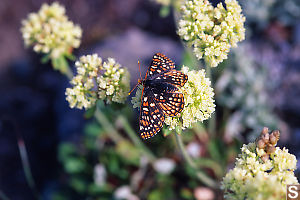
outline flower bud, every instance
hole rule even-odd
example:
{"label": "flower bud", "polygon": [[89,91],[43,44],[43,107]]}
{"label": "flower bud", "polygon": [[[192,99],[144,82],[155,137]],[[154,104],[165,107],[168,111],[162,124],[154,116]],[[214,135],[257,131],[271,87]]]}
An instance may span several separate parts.
{"label": "flower bud", "polygon": [[267,162],[265,161],[269,160],[269,155],[267,154],[263,154],[265,155],[261,156],[261,160],[264,162]]}
{"label": "flower bud", "polygon": [[269,130],[268,131],[268,127],[264,127],[261,133],[261,135],[268,134]]}
{"label": "flower bud", "polygon": [[276,135],[275,137],[273,133],[271,134],[270,135],[270,144],[274,146],[275,145],[277,144],[278,138],[277,140]]}
{"label": "flower bud", "polygon": [[273,134],[277,139],[278,140],[279,140],[280,134],[279,130],[275,130],[272,132],[272,136]]}
{"label": "flower bud", "polygon": [[261,138],[264,142],[265,143],[269,143],[269,133],[265,133],[267,134],[263,134],[260,136]]}
{"label": "flower bud", "polygon": [[260,149],[264,149],[266,145],[266,143],[261,139],[260,138],[257,142],[257,147]]}
{"label": "flower bud", "polygon": [[276,148],[274,146],[270,145],[266,147],[266,152],[269,154],[271,154],[275,152]]}

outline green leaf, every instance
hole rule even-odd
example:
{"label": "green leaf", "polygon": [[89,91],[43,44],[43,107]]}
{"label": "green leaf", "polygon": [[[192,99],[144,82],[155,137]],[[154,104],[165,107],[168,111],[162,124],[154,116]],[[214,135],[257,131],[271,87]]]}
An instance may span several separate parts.
{"label": "green leaf", "polygon": [[125,140],[120,142],[117,145],[116,150],[125,161],[129,163],[134,165],[139,166],[140,156],[140,150],[133,145],[129,142]]}
{"label": "green leaf", "polygon": [[120,169],[118,158],[116,154],[110,154],[109,156],[108,169],[111,173],[116,175],[117,174],[119,173]]}
{"label": "green leaf", "polygon": [[221,158],[221,156],[218,148],[217,141],[218,140],[211,140],[210,142],[209,140],[208,149],[209,153],[211,157],[215,160],[220,160]]}
{"label": "green leaf", "polygon": [[41,59],[41,63],[43,64],[47,63],[50,59],[50,54],[45,54]]}
{"label": "green leaf", "polygon": [[163,196],[163,195],[160,190],[154,190],[152,191],[151,191],[148,197],[148,200],[153,200],[164,199]]}
{"label": "green leaf", "polygon": [[159,13],[160,17],[164,18],[167,17],[170,13],[170,6],[162,6]]}
{"label": "green leaf", "polygon": [[65,162],[69,157],[73,156],[76,152],[76,147],[71,143],[62,143],[59,147],[59,159],[61,162]]}
{"label": "green leaf", "polygon": [[108,184],[106,184],[102,186],[101,187],[93,183],[91,183],[88,187],[88,193],[92,195],[102,196],[101,197],[101,199],[111,199],[108,197],[111,197],[111,194],[113,190],[112,186],[111,188]]}
{"label": "green leaf", "polygon": [[182,65],[186,65],[185,66],[189,67],[190,70],[199,70],[199,66],[200,68],[202,67],[198,65],[200,64],[199,63],[197,59],[194,55],[195,54],[193,54],[187,50],[186,50],[183,55],[183,58]]}
{"label": "green leaf", "polygon": [[75,56],[71,53],[65,53],[64,56],[70,60],[72,61],[76,60],[76,56]]}
{"label": "green leaf", "polygon": [[223,169],[221,165],[213,160],[208,158],[197,158],[199,159],[195,160],[197,164],[197,166],[199,166],[201,168],[205,167],[208,168],[212,169],[217,176],[221,178],[224,174],[223,173]]}
{"label": "green leaf", "polygon": [[86,185],[85,181],[82,180],[78,178],[73,177],[75,178],[72,178],[70,183],[71,187],[73,187],[77,192],[82,193],[86,190]]}
{"label": "green leaf", "polygon": [[66,59],[62,54],[61,56],[57,58],[53,58],[52,61],[52,65],[54,69],[59,71],[63,74],[67,74],[70,69],[69,70],[69,66],[68,63]]}
{"label": "green leaf", "polygon": [[56,193],[52,194],[50,199],[57,200],[67,200],[68,198],[63,194],[59,193]]}
{"label": "green leaf", "polygon": [[84,171],[85,167],[86,167],[85,162],[79,158],[77,158],[73,157],[73,158],[66,159],[68,160],[66,161],[64,166],[66,171],[69,173],[78,173]]}
{"label": "green leaf", "polygon": [[166,137],[172,133],[176,133],[175,132],[174,130],[169,130],[168,128],[164,127],[163,129],[163,133],[164,137]]}
{"label": "green leaf", "polygon": [[94,114],[96,110],[96,106],[97,105],[93,106],[87,110],[86,111],[84,114],[84,117],[87,119],[89,119],[94,116]]}
{"label": "green leaf", "polygon": [[187,199],[193,199],[193,192],[190,190],[186,188],[184,188],[180,190],[180,194],[182,198]]}
{"label": "green leaf", "polygon": [[99,136],[99,135],[102,131],[101,127],[97,124],[99,123],[92,122],[94,123],[89,123],[85,126],[84,131],[87,135],[88,136],[92,136],[93,138]]}
{"label": "green leaf", "polygon": [[152,200],[165,199],[174,199],[174,192],[172,188],[171,189],[171,185],[170,187],[164,187],[160,189],[158,189],[151,191],[148,197],[148,200]]}
{"label": "green leaf", "polygon": [[213,140],[211,140],[208,144],[208,151],[212,159],[223,165],[226,165],[226,159],[227,159],[226,155],[226,151],[223,150],[226,149],[223,142],[219,139],[217,138]]}

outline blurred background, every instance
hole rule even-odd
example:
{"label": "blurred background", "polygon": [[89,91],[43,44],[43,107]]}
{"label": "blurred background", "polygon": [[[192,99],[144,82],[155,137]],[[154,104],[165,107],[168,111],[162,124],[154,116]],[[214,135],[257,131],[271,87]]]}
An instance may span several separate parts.
{"label": "blurred background", "polygon": [[[114,144],[106,137],[101,127],[92,119],[86,119],[82,110],[70,109],[65,98],[65,88],[69,86],[68,79],[53,69],[50,64],[41,64],[39,55],[24,47],[20,31],[21,21],[31,12],[36,12],[44,2],[50,3],[53,1],[33,0],[1,0],[0,8],[0,198],[13,200],[26,199],[59,199],[116,199],[120,196],[125,199],[222,199],[222,195],[214,192],[197,181],[193,175],[180,160],[180,156],[174,144],[174,138],[159,136],[145,143],[158,158],[164,158],[150,168],[131,143],[119,145]],[[300,153],[300,2],[296,0],[240,0],[246,20],[246,39],[230,52],[229,58],[213,70],[213,84],[216,95],[216,116],[218,124],[217,132],[222,136],[217,139],[208,141],[206,133],[198,134],[202,128],[190,130],[184,137],[188,152],[203,165],[205,172],[220,181],[225,172],[231,167],[242,143],[252,142],[264,126],[281,131],[281,138],[279,146],[285,146],[299,159]],[[159,52],[164,53],[178,65],[191,63],[192,58],[187,55],[177,34],[172,9],[166,14],[165,8],[151,0],[62,0],[58,2],[65,6],[68,18],[83,29],[82,45],[74,53],[77,57],[90,53],[98,53],[102,58],[113,57],[130,71],[132,87],[137,83],[138,73],[137,59],[141,61],[142,75],[146,72],[154,53]],[[129,110],[128,118],[136,131],[138,127],[138,111]],[[23,162],[20,154],[25,144],[29,163]],[[31,167],[32,179],[27,177],[28,163]],[[207,197],[196,196],[199,191]],[[214,6],[220,1],[213,0]],[[299,171],[296,172],[299,180]]]}

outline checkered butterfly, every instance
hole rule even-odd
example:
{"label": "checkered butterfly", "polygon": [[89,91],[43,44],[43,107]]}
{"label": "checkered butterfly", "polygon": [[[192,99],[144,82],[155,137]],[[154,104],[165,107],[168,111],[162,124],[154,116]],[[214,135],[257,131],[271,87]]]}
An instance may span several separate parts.
{"label": "checkered butterfly", "polygon": [[183,110],[184,106],[184,98],[183,94],[179,91],[178,87],[182,87],[188,81],[188,76],[183,73],[179,71],[175,70],[175,64],[168,58],[164,55],[160,53],[156,53],[153,57],[152,62],[148,70],[144,79],[139,81],[143,86],[142,94],[141,99],[140,116],[139,120],[140,126],[140,134],[143,139],[147,139],[152,137],[158,133],[163,126],[164,122],[166,116],[174,117]]}

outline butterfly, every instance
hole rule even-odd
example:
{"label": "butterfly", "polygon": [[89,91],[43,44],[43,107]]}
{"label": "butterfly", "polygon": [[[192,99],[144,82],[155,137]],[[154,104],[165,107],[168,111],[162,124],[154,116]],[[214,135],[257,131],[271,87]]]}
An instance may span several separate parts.
{"label": "butterfly", "polygon": [[143,86],[141,98],[141,102],[139,122],[139,128],[142,139],[148,139],[152,137],[158,133],[163,126],[166,116],[174,117],[183,110],[185,104],[184,101],[184,95],[179,91],[178,87],[184,86],[188,79],[187,75],[179,71],[175,70],[175,65],[169,58],[164,55],[160,53],[156,53],[153,57],[151,64],[149,67],[144,79],[141,79],[137,82]]}

